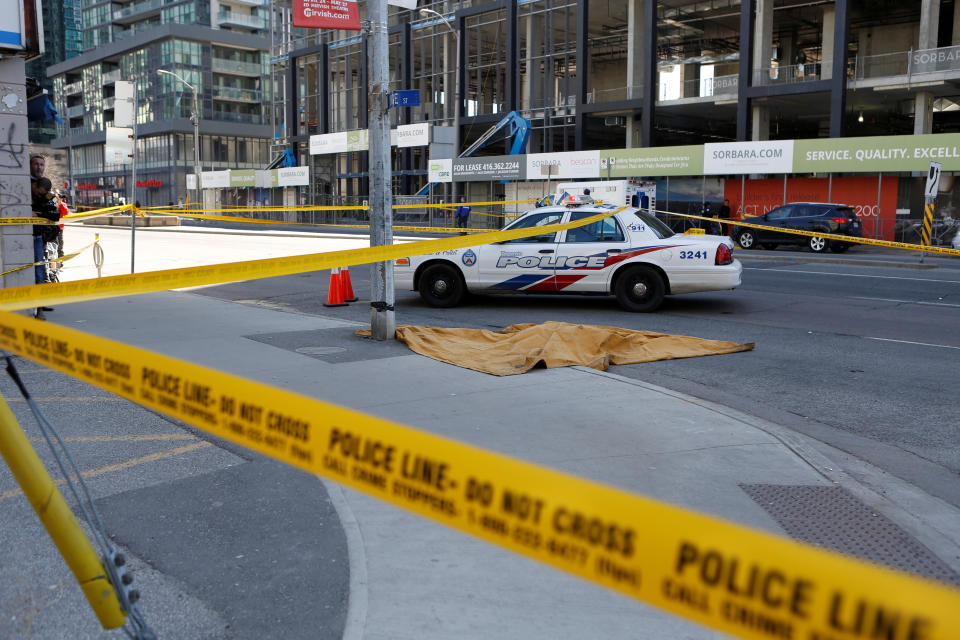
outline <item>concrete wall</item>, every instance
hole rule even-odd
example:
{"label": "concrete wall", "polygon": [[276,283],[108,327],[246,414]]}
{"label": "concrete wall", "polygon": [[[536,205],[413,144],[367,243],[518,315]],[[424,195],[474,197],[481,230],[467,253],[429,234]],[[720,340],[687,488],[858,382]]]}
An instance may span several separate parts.
{"label": "concrete wall", "polygon": [[[27,107],[25,87],[25,65],[23,59],[16,57],[3,57],[0,61],[0,138],[3,142],[0,146],[0,214],[4,217],[32,217],[29,173],[29,157]],[[0,227],[0,270],[5,271],[14,267],[33,262],[32,226],[4,226]],[[34,271],[31,267],[3,277],[2,287],[22,286],[34,284]]]}

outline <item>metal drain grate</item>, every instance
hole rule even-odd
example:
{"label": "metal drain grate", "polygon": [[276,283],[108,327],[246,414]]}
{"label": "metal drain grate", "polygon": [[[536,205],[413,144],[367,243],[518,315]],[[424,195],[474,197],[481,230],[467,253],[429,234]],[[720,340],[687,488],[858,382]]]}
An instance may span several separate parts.
{"label": "metal drain grate", "polygon": [[922,545],[886,517],[870,508],[840,486],[745,484],[740,487],[773,517],[791,537],[818,546],[827,548],[872,562],[944,582],[960,585],[960,576]]}

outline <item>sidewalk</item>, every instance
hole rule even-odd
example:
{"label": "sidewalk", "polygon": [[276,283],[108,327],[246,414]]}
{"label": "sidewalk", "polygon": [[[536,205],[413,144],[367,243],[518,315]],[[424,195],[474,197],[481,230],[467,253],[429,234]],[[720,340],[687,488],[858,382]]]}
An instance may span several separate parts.
{"label": "sidewalk", "polygon": [[[960,513],[896,481],[790,431],[726,408],[616,375],[579,367],[537,371],[501,379],[417,356],[397,342],[376,343],[353,335],[360,324],[213,299],[190,292],[167,292],[62,306],[49,315],[50,321],[381,416],[413,427],[778,534],[810,539],[828,545],[854,540],[847,552],[890,550],[875,558],[946,580],[958,580]],[[473,638],[713,638],[726,637],[325,481],[335,513],[316,521],[318,539],[344,534],[349,575],[341,576],[350,599],[342,603],[344,638],[371,640]],[[137,232],[138,270],[261,257],[257,252],[284,255],[363,245],[367,240],[325,238],[244,239],[231,236],[229,246],[193,243],[201,235],[163,232],[163,237]],[[212,597],[183,579],[172,567],[162,590],[145,590],[141,608],[155,627],[171,626],[166,616],[197,615],[198,628],[162,636],[184,638],[252,637]],[[276,638],[337,637],[321,634],[301,635],[280,612],[290,595],[271,580],[271,570],[310,574],[328,572],[338,559],[336,550],[285,566],[278,546],[299,544],[293,537],[252,545],[260,557],[247,588],[270,582],[250,603],[250,617],[273,621]],[[144,503],[144,493],[129,496],[145,519],[163,520],[166,508],[184,497],[181,481],[188,478],[193,491],[209,491],[203,480],[259,462],[239,451],[214,447],[192,462],[139,483],[157,503]],[[133,555],[164,573],[166,565],[156,559],[163,537],[147,526],[129,547]],[[189,512],[199,523],[180,523],[215,536],[223,527],[243,529],[247,519],[223,520],[209,506]],[[129,253],[123,256],[120,235],[104,237],[109,265],[121,273],[129,269]],[[99,491],[113,515],[131,487],[119,482]],[[218,578],[208,558],[188,557],[192,571]],[[821,518],[801,518],[796,507],[834,512]],[[64,274],[74,280],[90,268],[70,264]],[[307,593],[317,608],[332,607],[321,593]],[[80,246],[86,239],[69,229],[68,246]],[[0,465],[0,493],[10,488],[7,471]],[[292,522],[299,519],[295,499],[287,507]],[[124,541],[138,528],[121,522]],[[255,483],[246,490],[253,501],[261,500]],[[79,637],[66,627],[52,638]],[[30,553],[52,553],[41,545]],[[249,560],[237,558],[238,572]],[[748,352],[717,357],[750,357]],[[1,515],[12,501],[0,502]]]}

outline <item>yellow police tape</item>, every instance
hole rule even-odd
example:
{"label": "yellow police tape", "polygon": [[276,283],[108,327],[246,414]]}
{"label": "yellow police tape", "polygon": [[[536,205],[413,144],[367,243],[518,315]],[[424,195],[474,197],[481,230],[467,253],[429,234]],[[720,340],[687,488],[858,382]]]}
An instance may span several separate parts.
{"label": "yellow police tape", "polygon": [[817,237],[851,243],[870,245],[948,255],[960,256],[960,250],[946,247],[937,247],[915,244],[849,236],[840,234],[832,234],[799,230],[752,223],[741,220],[730,220],[664,211],[656,211],[665,215],[710,221],[731,226],[764,229],[772,229],[781,233],[800,235],[810,237]]}
{"label": "yellow police tape", "polygon": [[7,313],[0,313],[0,347],[305,471],[321,475],[418,514],[698,622],[745,638],[823,640],[954,640],[960,627],[960,591],[615,489],[290,392],[94,336]]}
{"label": "yellow police tape", "polygon": [[68,219],[76,219],[120,213],[133,209],[133,205],[120,205],[110,207],[94,209],[84,212],[75,212],[62,216],[61,220]]}
{"label": "yellow police tape", "polygon": [[[325,211],[348,210],[370,210],[370,205],[304,205],[292,206],[276,205],[251,207],[201,208],[183,208],[166,206],[141,207],[141,210],[148,211],[152,213],[166,213],[172,215],[186,215],[192,212],[209,213],[251,211]],[[459,206],[459,203],[418,203],[414,204],[393,204],[392,209],[449,208]],[[507,204],[523,204],[537,202],[533,200],[499,200],[495,201],[467,202],[461,204],[472,206],[497,206]]]}
{"label": "yellow police tape", "polygon": [[43,260],[23,265],[0,273],[0,277],[6,275],[25,269],[43,264],[60,263],[70,260],[80,255],[90,247],[98,243],[98,239],[97,241],[92,242],[75,252],[50,260]]}
{"label": "yellow police tape", "polygon": [[171,289],[216,284],[241,280],[248,280],[384,261],[557,232],[590,224],[614,215],[627,207],[620,207],[572,222],[446,238],[349,250],[149,272],[67,282],[8,288],[0,290],[0,310],[13,310]]}
{"label": "yellow police tape", "polygon": [[13,217],[9,218],[0,218],[0,225],[53,225],[57,223],[41,217]]}
{"label": "yellow police tape", "polygon": [[[236,222],[270,225],[281,225],[346,228],[369,229],[370,224],[323,223],[298,222],[239,216],[197,214],[190,212],[185,213],[168,211],[154,210],[147,212],[151,214],[167,215],[208,220]],[[392,230],[411,231],[418,231],[428,233],[450,233],[461,232],[478,233],[490,231],[488,229],[467,229],[440,227],[431,227],[411,225],[392,225]]]}

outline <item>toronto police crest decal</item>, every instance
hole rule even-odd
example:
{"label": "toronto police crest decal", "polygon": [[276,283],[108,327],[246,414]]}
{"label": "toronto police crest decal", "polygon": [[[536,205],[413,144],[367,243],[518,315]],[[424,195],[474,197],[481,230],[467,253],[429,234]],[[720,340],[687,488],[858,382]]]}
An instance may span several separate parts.
{"label": "toronto police crest decal", "polygon": [[467,251],[462,254],[462,261],[464,265],[469,267],[474,265],[477,259],[476,255],[473,251],[468,249]]}

